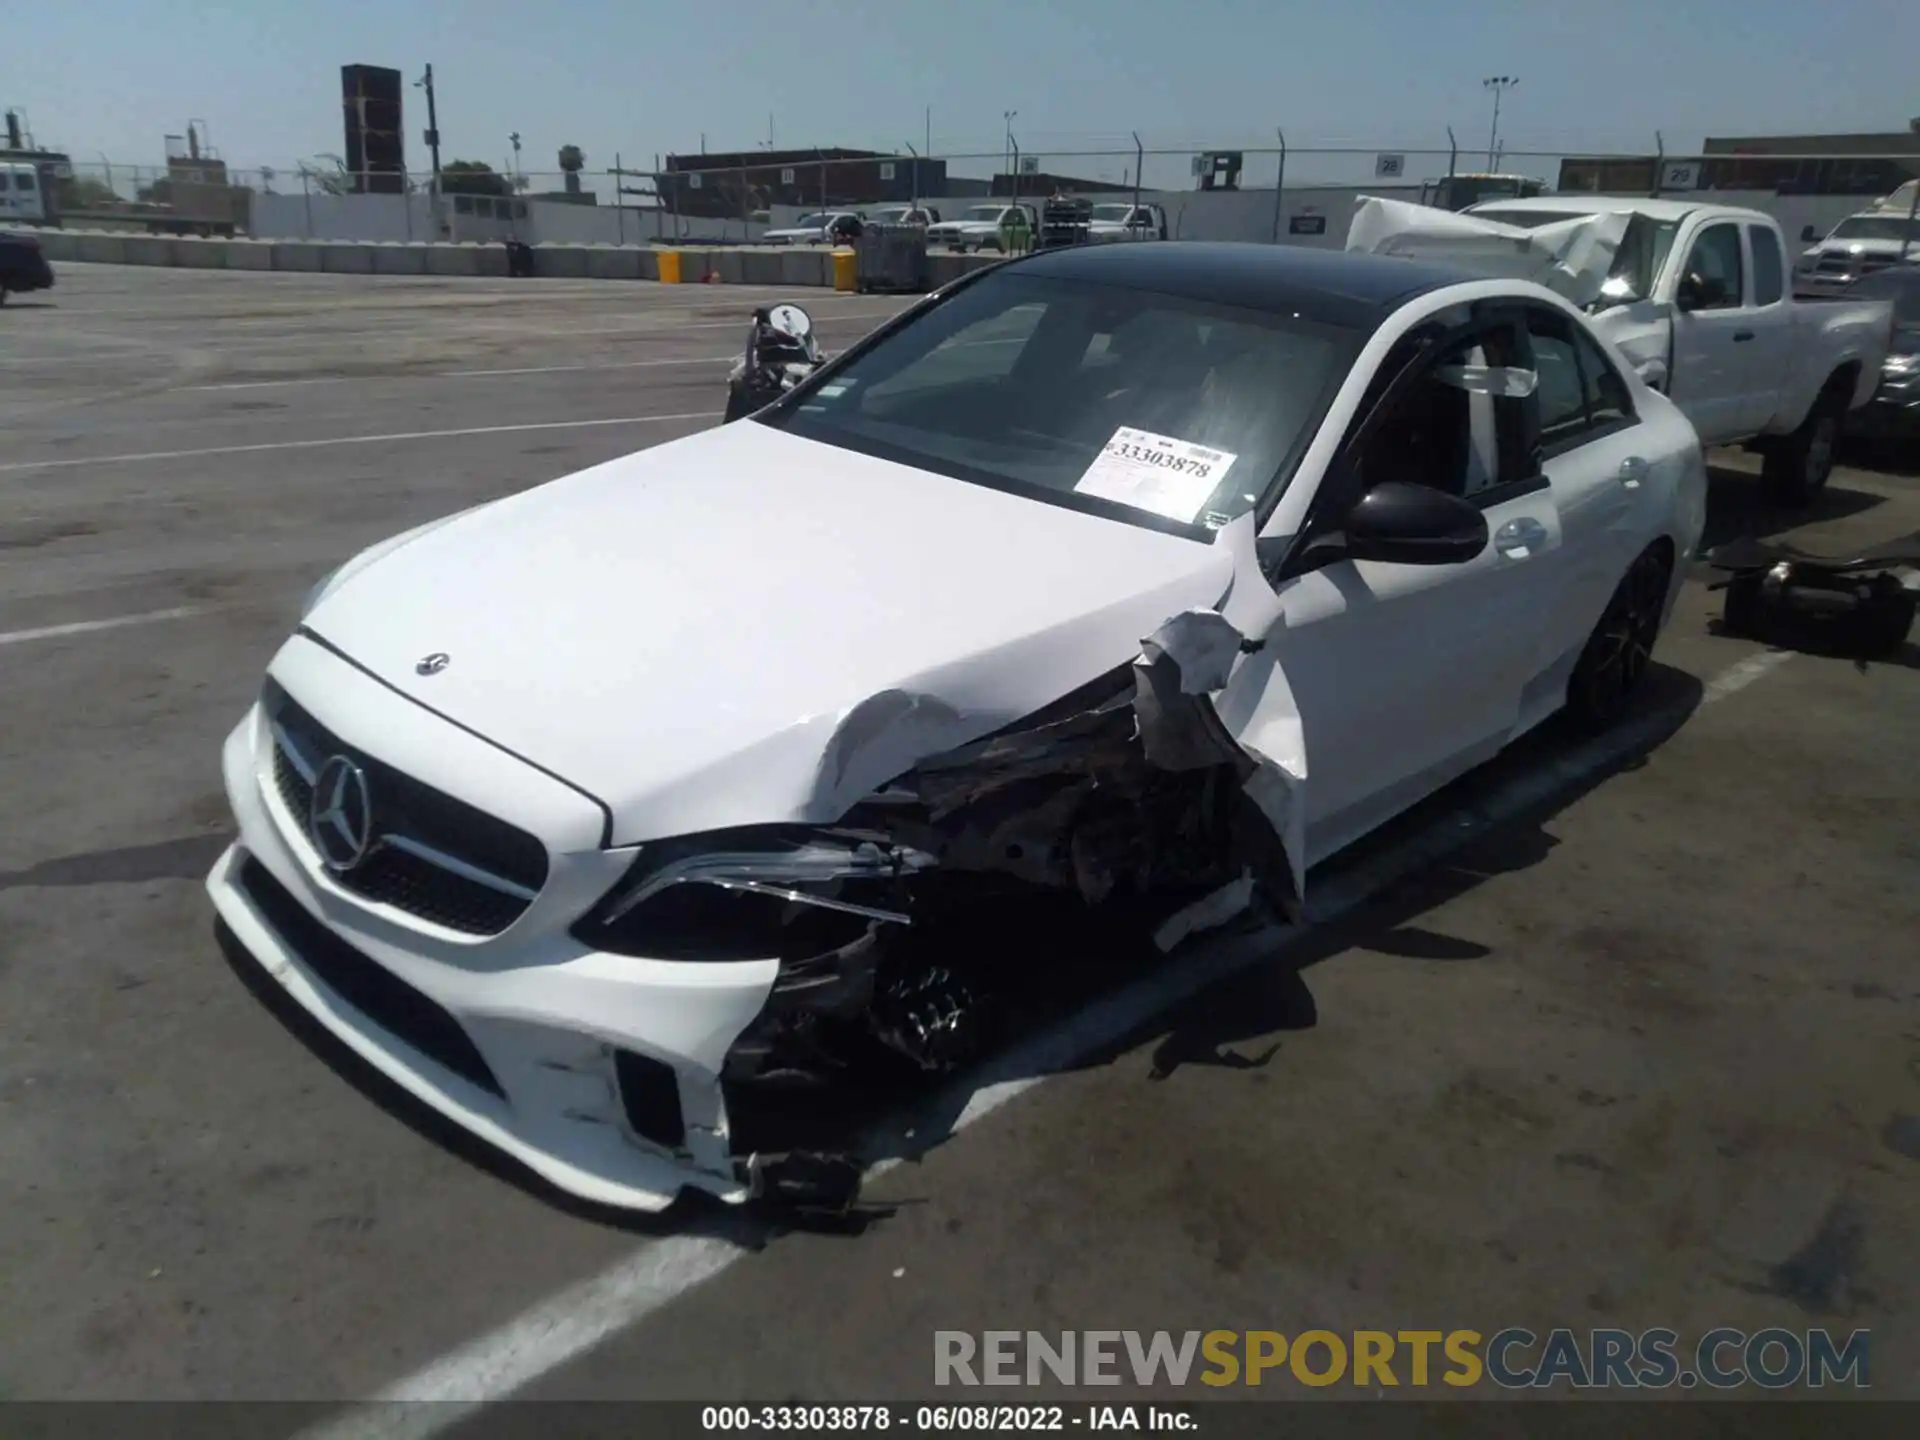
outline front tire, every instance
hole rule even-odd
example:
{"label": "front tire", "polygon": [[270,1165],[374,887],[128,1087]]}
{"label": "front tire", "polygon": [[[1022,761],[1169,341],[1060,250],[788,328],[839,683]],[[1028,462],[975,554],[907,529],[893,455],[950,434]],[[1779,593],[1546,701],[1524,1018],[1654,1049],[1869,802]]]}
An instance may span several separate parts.
{"label": "front tire", "polygon": [[1822,395],[1799,428],[1768,451],[1763,462],[1763,480],[1776,500],[1795,509],[1810,505],[1827,485],[1835,462],[1844,412],[1844,397],[1830,392]]}
{"label": "front tire", "polygon": [[1618,721],[1647,674],[1663,616],[1671,569],[1668,557],[1660,547],[1650,548],[1639,555],[1622,579],[1580,655],[1568,683],[1566,712],[1573,725],[1584,730],[1600,730]]}

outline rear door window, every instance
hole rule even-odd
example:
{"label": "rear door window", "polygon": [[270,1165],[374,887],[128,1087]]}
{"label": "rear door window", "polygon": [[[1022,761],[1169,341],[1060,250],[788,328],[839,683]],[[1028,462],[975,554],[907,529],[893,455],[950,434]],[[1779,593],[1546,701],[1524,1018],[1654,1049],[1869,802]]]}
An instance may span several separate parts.
{"label": "rear door window", "polygon": [[1754,287],[1753,303],[1756,307],[1774,305],[1783,298],[1785,291],[1783,259],[1777,235],[1771,227],[1756,224],[1747,226],[1753,261]]}

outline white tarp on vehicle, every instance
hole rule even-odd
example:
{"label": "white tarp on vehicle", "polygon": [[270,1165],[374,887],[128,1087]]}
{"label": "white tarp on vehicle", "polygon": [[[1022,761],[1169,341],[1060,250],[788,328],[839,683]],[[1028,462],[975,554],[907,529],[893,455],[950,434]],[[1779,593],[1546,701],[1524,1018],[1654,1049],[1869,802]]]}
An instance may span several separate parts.
{"label": "white tarp on vehicle", "polygon": [[1473,215],[1449,212],[1413,203],[1364,196],[1358,202],[1345,247],[1350,251],[1442,261],[1492,277],[1520,279],[1542,284],[1582,308],[1599,299],[1632,216],[1628,211],[1580,216],[1533,228],[1524,228]]}

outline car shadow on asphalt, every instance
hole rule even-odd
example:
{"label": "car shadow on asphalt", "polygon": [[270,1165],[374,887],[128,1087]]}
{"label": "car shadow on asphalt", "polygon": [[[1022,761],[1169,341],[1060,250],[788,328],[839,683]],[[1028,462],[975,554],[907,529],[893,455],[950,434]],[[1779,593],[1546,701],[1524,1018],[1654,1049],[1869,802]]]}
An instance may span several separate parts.
{"label": "car shadow on asphalt", "polygon": [[106,849],[50,859],[19,870],[0,871],[0,891],[30,887],[84,887],[101,884],[140,883],[161,880],[201,880],[233,838],[228,833],[181,838],[149,844]]}
{"label": "car shadow on asphalt", "polygon": [[[1022,1068],[1001,1058],[920,1102],[907,1123],[894,1122],[889,1134],[910,1137],[861,1152],[863,1161],[917,1160],[950,1138],[966,1109],[985,1088],[1111,1065],[1151,1047],[1143,1079],[1164,1082],[1186,1065],[1258,1071],[1274,1058],[1290,1033],[1313,1028],[1319,1013],[1307,979],[1311,968],[1357,949],[1448,965],[1476,962],[1492,953],[1486,946],[1444,934],[1421,923],[1424,916],[1491,879],[1529,869],[1549,856],[1559,842],[1544,828],[1551,819],[1612,778],[1639,768],[1688,721],[1705,696],[1697,677],[1655,662],[1634,711],[1606,734],[1581,738],[1557,721],[1543,726],[1473,773],[1438,792],[1307,877],[1309,894],[1376,872],[1389,878],[1338,918],[1298,931],[1270,930],[1271,946],[1207,987],[1058,1064]],[[1491,795],[1509,785],[1524,786],[1519,810],[1483,824],[1463,825]],[[1153,964],[1173,966],[1198,958],[1209,942],[1205,936]],[[1458,846],[1445,844],[1448,826],[1463,831]],[[1395,858],[1403,853],[1416,857],[1396,873]],[[1223,943],[1260,943],[1250,933]],[[1082,996],[1089,1010],[1104,996]],[[1048,1017],[1055,1025],[1069,1018],[1068,1012]],[[1008,1054],[1027,1048],[1015,1039]]]}
{"label": "car shadow on asphalt", "polygon": [[1712,464],[1709,468],[1705,527],[1697,551],[1702,554],[1733,539],[1751,537],[1766,540],[1797,528],[1846,518],[1886,504],[1885,497],[1829,482],[1808,506],[1793,507],[1773,499],[1758,475]]}

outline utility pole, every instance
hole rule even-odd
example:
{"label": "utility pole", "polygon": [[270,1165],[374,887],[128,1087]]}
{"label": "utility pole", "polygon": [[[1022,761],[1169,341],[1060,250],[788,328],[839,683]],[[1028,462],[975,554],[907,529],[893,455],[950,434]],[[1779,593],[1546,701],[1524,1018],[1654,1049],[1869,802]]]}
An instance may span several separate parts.
{"label": "utility pole", "polygon": [[1501,99],[1504,92],[1520,83],[1518,76],[1500,75],[1483,79],[1483,88],[1491,91],[1495,97],[1488,149],[1488,167],[1490,171],[1496,168],[1499,149],[1498,130]]}
{"label": "utility pole", "polygon": [[1005,134],[1003,146],[1003,163],[1007,164],[1009,170],[1011,170],[1011,157],[1014,145],[1011,128],[1011,120],[1017,117],[1017,110],[1009,110],[1002,113],[1005,124]]}
{"label": "utility pole", "polygon": [[437,125],[436,97],[431,64],[427,64],[422,78],[414,83],[417,88],[424,88],[428,112],[428,124],[425,134],[425,139],[430,151],[432,179],[430,193],[430,204],[436,239],[446,238],[446,227],[441,215],[442,172],[441,167],[440,137]]}

